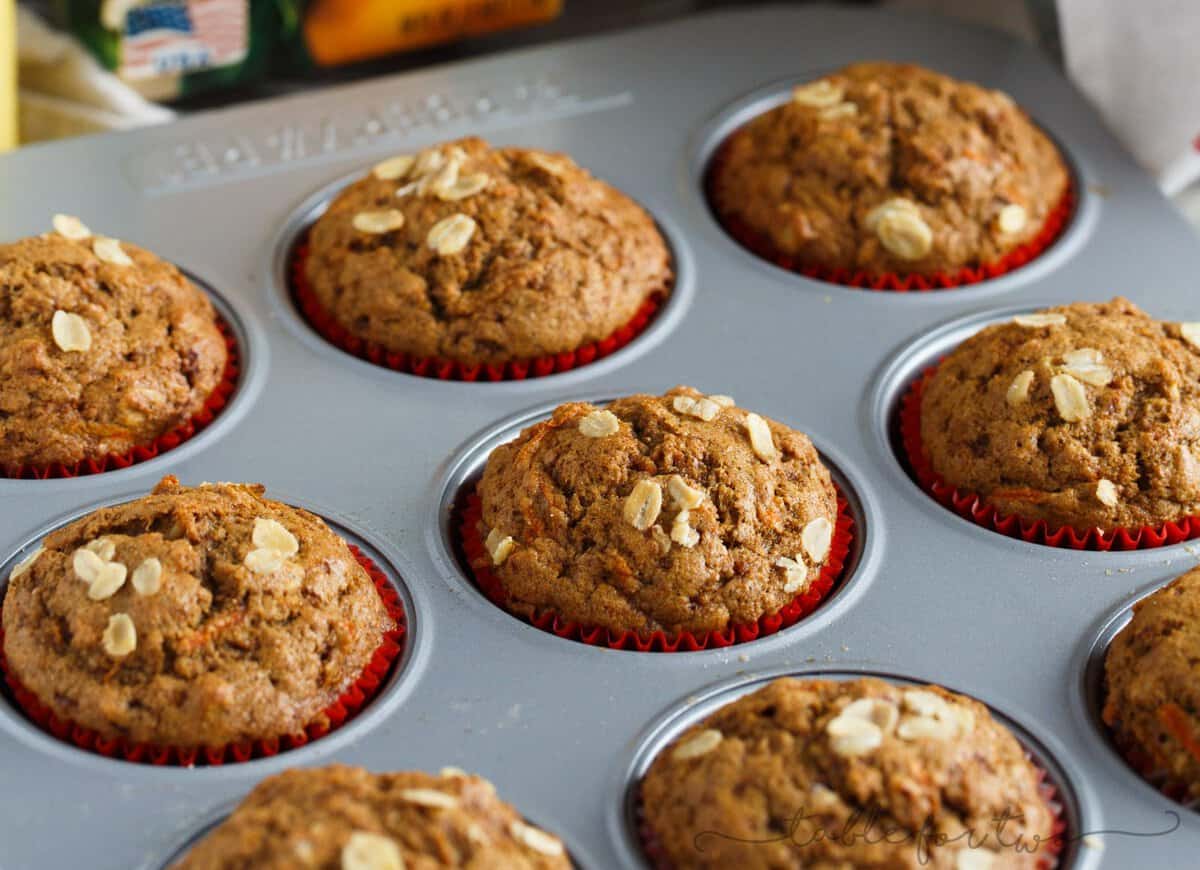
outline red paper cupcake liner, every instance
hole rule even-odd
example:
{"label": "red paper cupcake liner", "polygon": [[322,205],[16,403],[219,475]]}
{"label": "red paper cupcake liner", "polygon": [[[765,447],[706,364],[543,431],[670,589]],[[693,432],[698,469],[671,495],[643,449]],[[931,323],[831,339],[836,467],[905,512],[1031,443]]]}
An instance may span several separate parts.
{"label": "red paper cupcake liner", "polygon": [[396,626],[384,635],[380,645],[358,678],[317,718],[327,720],[309,725],[300,733],[267,739],[248,740],[216,747],[179,747],[127,741],[124,737],[108,738],[90,728],[62,719],[41,703],[33,692],[25,688],[9,665],[3,650],[4,631],[0,627],[0,670],[6,679],[12,698],[31,721],[43,730],[62,741],[109,758],[159,766],[213,766],[275,756],[280,752],[298,748],[335,730],[356,716],[377,693],[403,650],[407,628],[405,611],[400,597],[381,569],[357,547],[350,544],[352,553],[370,576],[386,609]]}
{"label": "red paper cupcake liner", "polygon": [[[1038,870],[1055,870],[1059,863],[1060,856],[1066,844],[1073,836],[1063,812],[1062,802],[1058,800],[1058,789],[1049,781],[1045,769],[1036,767],[1039,778],[1039,793],[1054,816],[1050,837],[1041,846],[1038,864]],[[635,811],[638,836],[643,853],[655,870],[677,870],[666,854],[660,840],[649,824],[645,817],[640,785],[639,785]]]}
{"label": "red paper cupcake liner", "polygon": [[980,283],[1016,270],[1038,257],[1059,238],[1073,215],[1076,202],[1074,188],[1070,183],[1034,238],[1012,250],[997,261],[975,267],[964,267],[954,271],[923,274],[874,273],[861,270],[816,266],[799,262],[795,257],[777,251],[767,236],[754,229],[735,216],[722,213],[716,206],[713,186],[717,170],[726,158],[727,143],[719,147],[710,162],[706,177],[706,190],[711,210],[727,233],[746,249],[777,266],[815,280],[867,290],[894,292],[921,292],[956,288]]}
{"label": "red paper cupcake liner", "polygon": [[[808,589],[778,611],[764,616],[752,623],[732,625],[721,631],[667,633],[661,630],[646,634],[628,630],[619,632],[603,627],[586,625],[562,618],[551,610],[540,610],[531,616],[513,614],[540,629],[564,638],[595,646],[642,652],[675,652],[722,648],[768,636],[789,627],[815,610],[839,581],[853,540],[854,526],[847,501],[838,490],[837,517],[829,556],[819,576]],[[459,510],[459,541],[477,586],[494,605],[506,610],[507,595],[501,582],[492,569],[491,560],[478,529],[482,509],[480,496],[474,490],[465,499]]]}
{"label": "red paper cupcake liner", "polygon": [[185,423],[160,435],[149,444],[136,446],[120,454],[111,454],[98,458],[89,458],[70,464],[0,466],[0,477],[15,479],[36,479],[69,478],[97,474],[112,470],[122,469],[154,458],[175,448],[209,426],[225,408],[236,388],[240,369],[240,351],[233,329],[217,314],[215,321],[228,349],[226,363],[221,379],[206,399],[200,411]]}
{"label": "red paper cupcake liner", "polygon": [[1044,520],[1032,520],[1001,512],[982,495],[952,486],[934,470],[924,449],[921,434],[921,397],[937,369],[936,365],[925,370],[903,396],[899,413],[900,437],[912,475],[920,486],[939,503],[975,524],[1007,536],[1054,547],[1105,552],[1156,548],[1200,537],[1200,516],[1194,515],[1159,525],[1134,528],[1119,527],[1109,530],[1096,528],[1080,529],[1067,526],[1052,526]]}
{"label": "red paper cupcake liner", "polygon": [[343,351],[373,364],[396,371],[423,377],[464,382],[522,380],[569,371],[604,358],[627,345],[644,331],[657,315],[666,298],[666,292],[657,292],[648,297],[629,321],[606,338],[590,343],[571,351],[491,364],[471,363],[435,357],[421,357],[390,350],[379,344],[354,335],[337,321],[321,304],[307,279],[304,267],[309,250],[306,233],[293,248],[289,268],[292,296],[307,322],[328,342]]}

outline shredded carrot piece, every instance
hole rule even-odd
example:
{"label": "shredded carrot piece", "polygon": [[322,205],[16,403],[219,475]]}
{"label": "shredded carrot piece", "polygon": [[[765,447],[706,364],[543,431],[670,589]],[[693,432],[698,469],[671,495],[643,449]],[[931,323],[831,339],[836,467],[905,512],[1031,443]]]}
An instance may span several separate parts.
{"label": "shredded carrot piece", "polygon": [[209,644],[220,634],[244,620],[244,611],[239,609],[235,611],[229,611],[212,619],[206,626],[180,639],[178,643],[179,651],[187,653]]}
{"label": "shredded carrot piece", "polygon": [[134,436],[134,432],[126,427],[108,423],[96,422],[87,425],[85,428],[89,434],[100,437],[119,438],[123,438],[132,441]]}
{"label": "shredded carrot piece", "polygon": [[991,494],[991,498],[998,498],[1016,501],[1021,501],[1037,503],[1045,500],[1046,494],[1042,492],[1035,490],[1023,488],[1015,488],[1011,489],[1001,489],[993,490]]}
{"label": "shredded carrot piece", "polygon": [[1196,737],[1192,729],[1187,715],[1177,704],[1168,703],[1161,706],[1157,711],[1157,716],[1166,728],[1196,761],[1200,763],[1200,741]]}
{"label": "shredded carrot piece", "polygon": [[[540,444],[551,432],[560,427],[561,423],[556,417],[534,425],[530,430],[527,442],[518,450],[513,462],[514,467],[532,469]],[[522,496],[518,503],[518,508],[527,527],[527,532],[535,538],[543,532],[543,526],[534,508],[530,497]],[[552,490],[548,482],[540,472],[535,472],[539,490],[549,503]]]}

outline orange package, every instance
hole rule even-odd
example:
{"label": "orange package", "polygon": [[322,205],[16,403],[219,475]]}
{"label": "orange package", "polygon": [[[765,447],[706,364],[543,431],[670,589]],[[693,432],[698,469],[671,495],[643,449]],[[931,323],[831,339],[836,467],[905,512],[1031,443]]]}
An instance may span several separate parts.
{"label": "orange package", "polygon": [[316,66],[328,67],[391,53],[415,49],[457,39],[551,20],[561,13],[563,0],[312,0],[305,9],[302,26],[303,40],[309,57]]}

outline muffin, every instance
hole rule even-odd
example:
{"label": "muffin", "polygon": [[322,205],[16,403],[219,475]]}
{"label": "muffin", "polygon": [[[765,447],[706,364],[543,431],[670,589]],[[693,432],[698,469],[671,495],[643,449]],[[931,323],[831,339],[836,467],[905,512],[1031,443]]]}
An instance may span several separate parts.
{"label": "muffin", "polygon": [[846,681],[782,678],[725,706],[682,734],[657,756],[640,785],[644,842],[660,866],[679,868],[934,868],[940,870],[1017,870],[1042,867],[1054,848],[1055,814],[1040,790],[1041,776],[1010,732],[992,718],[984,705],[936,686],[907,687],[869,678]]}
{"label": "muffin", "polygon": [[920,440],[931,469],[952,486],[981,495],[1001,513],[1078,529],[1136,528],[1180,519],[1200,511],[1200,326],[1155,321],[1126,299],[1117,298],[1107,303],[1074,303],[986,327],[948,354],[923,386],[920,402]]}
{"label": "muffin", "polygon": [[1102,717],[1112,730],[1116,743],[1145,773],[1164,779],[1191,800],[1200,798],[1200,658],[1200,568],[1189,571],[1134,605],[1131,622],[1112,640],[1105,658],[1106,691]]}
{"label": "muffin", "polygon": [[226,365],[226,346],[209,299],[169,263],[129,243],[91,234],[77,219],[56,214],[53,233],[0,245],[0,284],[5,290],[0,310],[0,468],[8,470],[73,464],[127,453],[190,421],[221,381]]}
{"label": "muffin", "polygon": [[111,740],[170,747],[213,747],[301,734],[310,726],[328,727],[326,712],[359,678],[394,625],[373,582],[345,543],[313,514],[264,498],[262,486],[225,483],[186,487],[168,475],[147,497],[100,509],[49,534],[36,554],[13,569],[3,603],[3,650],[11,676],[56,716]]}
{"label": "muffin", "polygon": [[490,454],[478,488],[482,514],[476,531],[485,543],[489,567],[502,585],[508,610],[528,618],[547,610],[563,619],[616,632],[706,632],[749,623],[776,612],[814,584],[830,555],[838,508],[835,488],[812,443],[804,434],[739,408],[726,396],[706,396],[691,388],[678,387],[661,396],[635,395],[618,399],[603,409],[581,402],[567,403]]}
{"label": "muffin", "polygon": [[470,868],[476,870],[566,870],[572,866],[561,840],[524,822],[512,807],[498,798],[491,782],[448,767],[438,776],[415,772],[373,774],[358,767],[332,766],[323,768],[290,770],[260,782],[230,816],[174,865],[174,870],[230,870],[310,867],[331,870],[427,870],[435,868]]}
{"label": "muffin", "polygon": [[932,276],[993,264],[1037,238],[1069,191],[1069,173],[1055,145],[1008,96],[910,64],[858,63],[795,88],[789,101],[752,119],[729,137],[719,150],[710,169],[709,190],[714,211],[730,231],[759,252],[798,270],[847,270],[869,275]]}
{"label": "muffin", "polygon": [[469,138],[384,161],[337,196],[311,229],[302,273],[319,307],[350,335],[391,352],[475,364],[496,364],[567,352],[608,337],[631,320],[650,298],[668,293],[673,278],[668,248],[650,216],[623,193],[595,178],[564,155],[519,148],[493,148],[481,139]]}

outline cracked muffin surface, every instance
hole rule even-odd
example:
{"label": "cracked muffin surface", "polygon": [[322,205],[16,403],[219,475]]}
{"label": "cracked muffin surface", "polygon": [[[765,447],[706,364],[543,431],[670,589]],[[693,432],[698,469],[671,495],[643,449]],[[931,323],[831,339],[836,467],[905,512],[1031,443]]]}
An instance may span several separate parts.
{"label": "cracked muffin surface", "polygon": [[1058,526],[1110,528],[1156,525],[1200,512],[1200,330],[1195,325],[1155,321],[1128,300],[1118,298],[1106,303],[1075,303],[988,326],[949,353],[926,384],[921,399],[921,439],[932,468],[951,485],[981,494],[1000,511]]}
{"label": "cracked muffin surface", "polygon": [[902,686],[869,677],[845,681],[782,678],[719,709],[669,743],[653,761],[640,786],[641,813],[651,850],[662,854],[667,866],[697,868],[865,868],[963,870],[1031,870],[1042,865],[1056,823],[1040,787],[1041,775],[1012,734],[979,702],[935,686]]}
{"label": "cracked muffin surface", "polygon": [[774,613],[805,591],[818,577],[828,557],[837,515],[837,496],[829,473],[806,435],[734,405],[728,396],[707,396],[684,386],[660,396],[635,395],[618,399],[602,409],[586,403],[567,403],[490,454],[478,489],[483,509],[478,532],[485,540],[489,564],[508,596],[507,608],[526,617],[545,609],[584,625],[643,632],[720,630]]}
{"label": "cracked muffin surface", "polygon": [[1069,173],[1056,146],[1008,96],[910,64],[858,63],[795,88],[789,101],[756,117],[733,133],[717,152],[708,184],[716,214],[733,230],[744,229],[800,267],[859,270],[872,274],[931,274],[993,263],[1036,237],[1069,188]]}
{"label": "cracked muffin surface", "polygon": [[389,159],[338,195],[310,231],[305,275],[320,306],[351,334],[397,352],[475,364],[493,364],[565,352],[608,337],[632,319],[649,297],[670,293],[672,276],[669,250],[650,216],[626,195],[591,175],[565,155],[511,147],[493,148],[481,139],[469,138]]}
{"label": "cracked muffin surface", "polygon": [[360,768],[335,765],[322,768],[289,770],[261,781],[227,819],[190,850],[173,870],[240,870],[244,868],[312,868],[316,870],[436,870],[440,868],[468,868],[476,870],[568,870],[572,864],[560,839],[524,822],[513,807],[499,798],[488,780],[447,767],[438,777],[421,772],[371,773]]}
{"label": "cracked muffin surface", "polygon": [[1165,775],[1171,783],[1185,787],[1189,799],[1200,798],[1200,568],[1189,571],[1134,605],[1131,622],[1114,638],[1106,654],[1103,717],[1112,730],[1116,743],[1150,775]]}
{"label": "cracked muffin surface", "polygon": [[57,716],[110,737],[165,746],[215,746],[300,733],[310,724],[327,725],[323,712],[358,678],[393,625],[373,582],[342,540],[313,514],[264,498],[262,486],[224,483],[187,487],[166,476],[149,496],[98,510],[47,535],[36,555],[13,569],[3,603],[4,653],[16,678]]}
{"label": "cracked muffin surface", "polygon": [[146,445],[195,416],[223,376],[227,352],[211,301],[172,265],[131,244],[96,237],[79,224],[76,239],[55,232],[0,245],[0,467],[9,469],[97,459]]}

